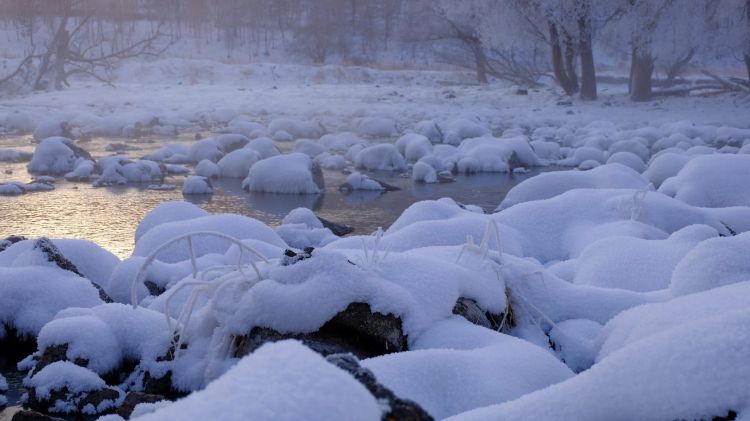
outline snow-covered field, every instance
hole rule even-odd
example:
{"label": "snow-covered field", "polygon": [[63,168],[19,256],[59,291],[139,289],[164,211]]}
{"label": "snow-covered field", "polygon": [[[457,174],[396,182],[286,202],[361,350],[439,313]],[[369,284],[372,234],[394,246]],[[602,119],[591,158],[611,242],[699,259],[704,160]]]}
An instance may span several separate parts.
{"label": "snow-covered field", "polygon": [[[750,415],[750,117],[746,102],[735,97],[677,98],[642,104],[628,103],[619,87],[603,87],[598,103],[567,102],[547,88],[519,95],[514,86],[471,86],[468,75],[446,72],[390,72],[359,68],[221,64],[205,61],[163,60],[123,67],[115,89],[80,80],[69,90],[0,99],[0,129],[9,147],[1,151],[1,194],[43,199],[65,186],[66,194],[114,204],[117,194],[102,200],[94,191],[137,186],[158,196],[132,232],[133,252],[119,257],[89,239],[8,238],[0,241],[0,362],[5,376],[23,374],[24,404],[41,413],[102,416],[106,419],[530,419],[591,420],[614,419],[747,419]],[[445,199],[414,201],[384,230],[345,235],[303,205],[271,224],[192,199],[218,194],[223,186],[300,198],[354,194],[373,195],[373,204],[395,194],[393,187],[434,185],[439,194],[478,174],[516,175],[518,183],[492,205]],[[110,221],[94,227],[100,233],[117,232],[117,205]],[[12,198],[0,197],[0,215],[14,214]],[[525,172],[560,166],[567,169],[527,177]],[[0,374],[0,408],[10,383]],[[159,142],[140,149],[144,138]],[[172,200],[183,196],[201,205]]]}

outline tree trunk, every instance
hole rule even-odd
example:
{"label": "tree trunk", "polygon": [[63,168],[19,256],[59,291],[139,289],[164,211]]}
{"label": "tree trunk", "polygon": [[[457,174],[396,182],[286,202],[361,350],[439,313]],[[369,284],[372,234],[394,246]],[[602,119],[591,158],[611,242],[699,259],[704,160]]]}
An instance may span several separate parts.
{"label": "tree trunk", "polygon": [[573,86],[566,72],[558,32],[556,27],[553,23],[549,23],[549,28],[551,47],[552,62],[555,78],[558,84],[568,96],[574,94]]}
{"label": "tree trunk", "polygon": [[487,74],[487,63],[483,48],[482,47],[480,42],[479,45],[476,45],[473,47],[475,60],[477,77],[477,81],[482,84],[488,83]]}
{"label": "tree trunk", "polygon": [[582,3],[584,8],[578,20],[579,36],[579,49],[581,68],[581,83],[580,94],[582,99],[587,100],[597,100],[597,90],[596,73],[593,55],[593,47],[591,23],[589,17],[589,10],[587,1]]}
{"label": "tree trunk", "polygon": [[745,54],[744,57],[747,73],[748,79],[748,83],[750,83],[750,54]]}
{"label": "tree trunk", "polygon": [[630,90],[631,100],[639,102],[648,101],[652,100],[652,75],[654,67],[653,57],[648,53],[641,51],[637,48],[634,48],[632,53],[631,68],[631,83]]}
{"label": "tree trunk", "polygon": [[565,33],[564,37],[565,53],[565,67],[567,75],[571,85],[572,91],[575,93],[579,92],[579,85],[578,78],[576,70],[576,63],[575,50],[572,39],[569,34]]}

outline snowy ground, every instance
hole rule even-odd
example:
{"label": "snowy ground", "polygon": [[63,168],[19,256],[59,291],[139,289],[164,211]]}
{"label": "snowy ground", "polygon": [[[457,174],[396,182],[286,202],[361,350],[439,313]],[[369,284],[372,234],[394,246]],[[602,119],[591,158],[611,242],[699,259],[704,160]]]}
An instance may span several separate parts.
{"label": "snowy ground", "polygon": [[[22,346],[37,350],[15,367],[24,374],[25,404],[43,413],[104,415],[107,419],[339,419],[413,418],[418,419],[747,419],[750,415],[750,312],[746,306],[750,291],[750,114],[745,101],[734,97],[686,98],[631,105],[615,87],[604,87],[600,102],[569,104],[547,89],[517,95],[514,87],[467,85],[467,74],[391,72],[352,68],[222,64],[165,60],[123,68],[116,89],[82,83],[63,91],[0,100],[0,121],[8,139],[37,139],[1,154],[4,161],[18,161],[0,184],[2,194],[49,195],[55,183],[84,183],[78,193],[86,198],[91,186],[124,187],[153,183],[154,189],[167,189],[170,176],[187,177],[178,193],[205,198],[224,182],[253,191],[315,199],[327,188],[321,167],[339,174],[343,194],[371,192],[389,198],[391,184],[371,177],[383,170],[411,185],[448,186],[451,178],[514,173],[560,165],[569,169],[525,178],[489,208],[449,199],[415,201],[386,230],[339,237],[303,205],[272,226],[249,216],[211,212],[186,202],[172,201],[154,207],[131,234],[136,247],[123,260],[87,239],[5,239],[0,248],[0,355]],[[115,136],[128,146],[147,136],[177,144],[120,157],[85,138]],[[0,197],[0,213],[11,214],[10,199]],[[8,387],[0,376],[0,406]],[[184,138],[198,131],[205,139]]]}

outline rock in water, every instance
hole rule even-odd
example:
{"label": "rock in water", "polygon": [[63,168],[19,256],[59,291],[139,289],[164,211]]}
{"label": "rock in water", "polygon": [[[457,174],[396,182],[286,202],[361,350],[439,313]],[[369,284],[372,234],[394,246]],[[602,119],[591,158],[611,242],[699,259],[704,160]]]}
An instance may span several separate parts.
{"label": "rock in water", "polygon": [[320,217],[317,217],[320,222],[322,223],[324,227],[328,229],[335,235],[340,237],[354,232],[354,228],[346,225],[336,223]]}

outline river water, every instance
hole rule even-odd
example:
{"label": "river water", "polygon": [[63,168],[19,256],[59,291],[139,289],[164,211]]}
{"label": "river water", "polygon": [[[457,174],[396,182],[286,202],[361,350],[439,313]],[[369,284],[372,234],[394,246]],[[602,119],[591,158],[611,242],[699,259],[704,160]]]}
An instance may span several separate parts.
{"label": "river water", "polygon": [[[169,176],[164,182],[177,185],[177,189],[169,191],[148,190],[145,185],[135,185],[95,188],[89,183],[72,183],[59,178],[53,191],[31,193],[15,197],[0,196],[0,239],[12,234],[30,237],[47,236],[53,238],[79,238],[91,240],[122,258],[129,257],[134,246],[133,236],[138,223],[146,213],[163,201],[187,200],[212,213],[237,213],[258,219],[272,226],[278,225],[287,213],[296,207],[307,207],[323,218],[354,227],[357,234],[368,234],[380,227],[387,228],[405,209],[416,201],[450,197],[461,203],[478,205],[488,211],[493,210],[515,184],[543,170],[516,175],[489,173],[456,177],[456,182],[440,184],[422,184],[388,171],[369,174],[403,190],[385,193],[366,191],[356,191],[347,195],[337,189],[345,181],[346,175],[339,171],[326,171],[324,175],[326,184],[325,193],[317,195],[293,195],[244,192],[241,187],[241,179],[227,179],[213,180],[214,194],[210,196],[183,196],[180,188],[185,176]],[[114,142],[126,143],[134,149],[124,153],[133,158],[138,158],[161,147],[164,142],[151,139],[132,140],[96,138],[87,142],[78,144],[97,158],[112,154],[105,149],[107,144]],[[0,163],[0,182],[13,180],[27,182],[33,178],[26,171],[26,163]],[[21,137],[0,139],[0,147],[33,152],[34,146],[30,139]],[[184,136],[167,142],[189,144],[194,141],[192,136]],[[294,144],[286,142],[277,144],[284,152],[289,151]]]}

